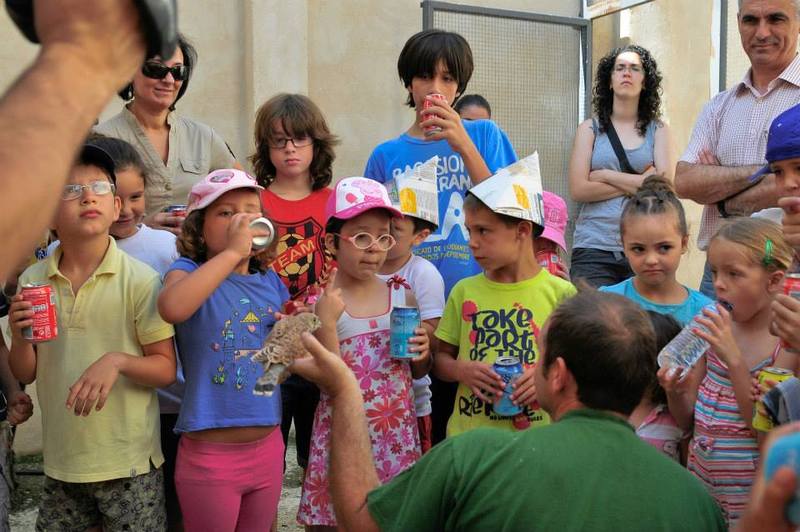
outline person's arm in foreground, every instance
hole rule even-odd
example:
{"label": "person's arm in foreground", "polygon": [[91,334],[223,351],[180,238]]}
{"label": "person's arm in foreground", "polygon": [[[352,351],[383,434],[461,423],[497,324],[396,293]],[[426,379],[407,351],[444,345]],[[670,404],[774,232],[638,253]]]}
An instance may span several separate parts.
{"label": "person's arm in foreground", "polygon": [[108,101],[130,78],[143,61],[145,46],[139,27],[139,17],[133,2],[116,0],[42,0],[34,2],[36,29],[43,46],[34,63],[12,86],[0,101],[0,161],[4,169],[0,184],[2,203],[0,210],[0,246],[4,251],[4,260],[0,262],[0,279],[25,255],[47,227],[59,200],[59,189],[64,183],[79,146]]}
{"label": "person's arm in foreground", "polygon": [[291,371],[315,383],[329,396],[332,407],[332,426],[330,446],[330,490],[338,524],[345,531],[370,532],[380,530],[367,509],[367,494],[380,485],[373,461],[371,446],[360,388],[352,372],[341,358],[328,350],[310,334],[304,333],[302,342],[312,356],[299,359],[290,367]]}
{"label": "person's arm in foreground", "polygon": [[[786,518],[785,506],[794,494],[797,481],[795,472],[789,467],[781,467],[769,482],[764,479],[763,470],[764,459],[762,461],[752,489],[749,503],[745,512],[738,524],[735,532],[789,532],[796,529]],[[780,437],[800,430],[800,423],[788,424],[770,431],[765,448],[765,457],[776,440]]]}

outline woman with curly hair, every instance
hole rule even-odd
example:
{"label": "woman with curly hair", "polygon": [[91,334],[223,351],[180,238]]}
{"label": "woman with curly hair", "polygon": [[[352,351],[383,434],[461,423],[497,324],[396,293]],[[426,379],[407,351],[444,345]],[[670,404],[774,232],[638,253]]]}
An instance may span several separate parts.
{"label": "woman with curly hair", "polygon": [[[661,75],[653,58],[647,50],[636,44],[613,50],[599,61],[593,95],[594,116],[580,124],[576,132],[569,169],[569,184],[571,197],[579,206],[574,235],[570,274],[573,279],[582,278],[596,287],[619,283],[633,275],[622,249],[619,231],[620,218],[626,198],[635,192],[647,176],[658,172],[671,181],[675,168],[668,126],[661,121]],[[622,162],[614,149],[613,136],[619,139],[620,151],[624,153]]]}

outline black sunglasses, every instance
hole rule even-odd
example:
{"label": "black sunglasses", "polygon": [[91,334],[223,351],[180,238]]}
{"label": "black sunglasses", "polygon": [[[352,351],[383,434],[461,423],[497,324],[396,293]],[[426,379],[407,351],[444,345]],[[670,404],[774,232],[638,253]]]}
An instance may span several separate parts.
{"label": "black sunglasses", "polygon": [[148,61],[143,64],[141,71],[144,76],[154,79],[163,79],[170,72],[176,81],[183,81],[187,79],[188,75],[188,69],[186,65],[175,65],[171,67],[155,61]]}

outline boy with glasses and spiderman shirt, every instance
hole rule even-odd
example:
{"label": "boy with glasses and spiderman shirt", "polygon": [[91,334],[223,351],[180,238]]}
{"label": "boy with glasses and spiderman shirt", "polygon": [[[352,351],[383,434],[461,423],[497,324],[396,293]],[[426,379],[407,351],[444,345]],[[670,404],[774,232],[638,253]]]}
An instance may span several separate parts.
{"label": "boy with glasses and spiderman shirt", "polygon": [[45,482],[36,529],[63,528],[81,530],[102,526],[104,530],[163,530],[166,526],[159,427],[159,409],[155,388],[169,386],[177,377],[172,327],[159,317],[155,302],[162,282],[153,269],[118,250],[108,230],[120,212],[120,199],[114,195],[114,163],[108,153],[93,144],[85,144],[71,172],[51,227],[57,231],[61,242],[52,255],[23,271],[18,284],[43,283],[51,285],[58,319],[58,336],[51,341],[34,345],[24,338],[21,331],[32,324],[32,305],[17,294],[12,299],[9,317],[12,333],[10,364],[15,377],[26,384],[36,380],[42,417]]}

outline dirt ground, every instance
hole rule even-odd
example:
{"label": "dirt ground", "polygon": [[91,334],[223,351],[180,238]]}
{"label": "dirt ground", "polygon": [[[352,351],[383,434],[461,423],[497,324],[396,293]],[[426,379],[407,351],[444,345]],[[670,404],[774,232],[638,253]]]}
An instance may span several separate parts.
{"label": "dirt ground", "polygon": [[[18,457],[14,464],[17,475],[18,486],[12,499],[12,512],[10,516],[11,530],[15,532],[34,532],[42,483],[44,477],[40,474],[42,469],[42,459],[41,454]],[[291,433],[286,458],[287,470],[284,476],[282,496],[279,505],[279,513],[278,530],[282,532],[296,532],[303,531],[303,527],[298,525],[295,518],[300,498],[302,479],[302,470],[297,464],[294,443],[294,434]]]}

